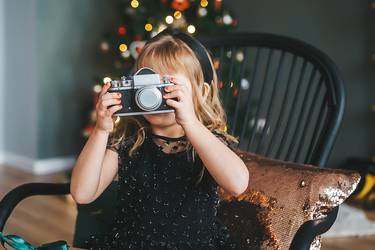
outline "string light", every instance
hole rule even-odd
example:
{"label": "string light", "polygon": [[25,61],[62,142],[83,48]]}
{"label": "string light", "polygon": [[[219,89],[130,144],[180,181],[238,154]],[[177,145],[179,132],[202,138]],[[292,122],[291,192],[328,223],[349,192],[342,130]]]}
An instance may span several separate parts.
{"label": "string light", "polygon": [[121,53],[121,56],[124,58],[128,58],[130,56],[130,52],[131,51],[127,50],[126,51]]}
{"label": "string light", "polygon": [[172,16],[168,15],[167,17],[166,15],[165,22],[168,24],[172,24],[174,20]]}
{"label": "string light", "polygon": [[208,0],[201,0],[200,5],[203,7],[207,7],[208,5]]}
{"label": "string light", "polygon": [[246,78],[242,78],[240,84],[242,89],[247,90],[249,88],[250,84],[249,82]]}
{"label": "string light", "polygon": [[153,26],[149,23],[148,22],[145,26],[145,30],[149,32],[152,30]]}
{"label": "string light", "polygon": [[227,13],[223,16],[223,20],[224,24],[228,25],[232,23],[233,20],[231,16]]}
{"label": "string light", "polygon": [[242,61],[244,60],[244,55],[242,51],[238,51],[240,52],[237,52],[236,57],[237,61],[241,62]]}
{"label": "string light", "polygon": [[112,81],[113,80],[109,77],[105,77],[103,80],[103,83],[107,83]]}
{"label": "string light", "polygon": [[139,6],[139,2],[137,0],[133,0],[131,1],[131,5],[133,8],[137,8]]}
{"label": "string light", "polygon": [[125,52],[128,48],[126,44],[121,44],[119,45],[119,49],[121,52]]}
{"label": "string light", "polygon": [[196,29],[194,25],[190,25],[187,27],[187,31],[191,34],[195,33]]}
{"label": "string light", "polygon": [[207,9],[205,8],[200,7],[198,10],[199,17],[200,16],[206,16],[207,14]]}
{"label": "string light", "polygon": [[102,88],[101,85],[98,84],[94,86],[93,90],[95,93],[99,93],[100,92]]}
{"label": "string light", "polygon": [[174,16],[176,19],[180,19],[182,17],[182,13],[180,11],[176,11],[174,12]]}

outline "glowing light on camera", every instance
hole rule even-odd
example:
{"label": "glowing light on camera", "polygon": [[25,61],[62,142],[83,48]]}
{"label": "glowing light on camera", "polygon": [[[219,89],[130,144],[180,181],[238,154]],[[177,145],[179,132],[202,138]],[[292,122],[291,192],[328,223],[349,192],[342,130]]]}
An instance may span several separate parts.
{"label": "glowing light on camera", "polygon": [[201,0],[200,5],[203,7],[207,7],[208,5],[208,0]]}
{"label": "glowing light on camera", "polygon": [[174,20],[172,16],[168,15],[167,17],[166,15],[165,22],[168,24],[172,24]]}
{"label": "glowing light on camera", "polygon": [[133,8],[137,8],[139,5],[139,1],[135,0],[132,0],[131,3],[131,5]]}
{"label": "glowing light on camera", "polygon": [[196,29],[194,25],[190,25],[187,27],[187,31],[191,34],[195,33]]}
{"label": "glowing light on camera", "polygon": [[113,80],[109,77],[104,77],[103,79],[103,83],[107,83],[112,81]]}
{"label": "glowing light on camera", "polygon": [[180,11],[176,11],[174,12],[174,16],[176,19],[180,19],[182,17],[182,13]]}
{"label": "glowing light on camera", "polygon": [[145,28],[145,30],[150,32],[152,30],[153,26],[149,23],[147,23],[144,28]]}
{"label": "glowing light on camera", "polygon": [[122,53],[123,52],[127,51],[128,48],[126,44],[121,44],[119,45],[119,49]]}

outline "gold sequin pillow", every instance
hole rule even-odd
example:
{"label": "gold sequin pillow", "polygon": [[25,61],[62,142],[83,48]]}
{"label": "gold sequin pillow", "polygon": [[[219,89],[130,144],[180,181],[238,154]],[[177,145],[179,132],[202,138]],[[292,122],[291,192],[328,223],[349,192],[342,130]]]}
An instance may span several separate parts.
{"label": "gold sequin pillow", "polygon": [[331,210],[343,202],[355,189],[360,179],[360,175],[356,172],[321,168],[310,165],[271,159],[260,155],[235,149],[236,154],[240,156],[247,166],[250,174],[249,185],[246,191],[238,197],[232,196],[219,187],[220,201],[217,216],[229,230],[230,234],[236,245],[236,249],[289,249],[294,236],[301,225],[308,220],[322,218]]}

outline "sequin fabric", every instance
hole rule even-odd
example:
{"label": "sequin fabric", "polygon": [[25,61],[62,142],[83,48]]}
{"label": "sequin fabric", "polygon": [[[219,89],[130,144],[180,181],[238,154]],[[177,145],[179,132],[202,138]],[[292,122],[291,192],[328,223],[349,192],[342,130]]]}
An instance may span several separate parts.
{"label": "sequin fabric", "polygon": [[86,243],[88,249],[197,249],[235,249],[234,245],[230,243],[230,236],[226,228],[216,216],[218,201],[218,186],[207,170],[205,170],[201,182],[195,186],[196,178],[201,171],[202,163],[198,157],[192,160],[191,150],[187,149],[173,153],[165,153],[154,140],[152,132],[146,132],[145,142],[134,152],[132,157],[128,157],[128,151],[134,142],[134,138],[130,137],[116,148],[110,148],[117,151],[119,163],[117,208],[111,231],[105,234],[98,234],[90,236]]}
{"label": "sequin fabric", "polygon": [[[232,196],[219,187],[220,205],[218,209],[218,216],[228,228],[232,240],[238,243],[238,249],[249,249],[248,245],[254,246],[258,243],[260,250],[283,250],[290,249],[293,239],[302,235],[295,235],[305,222],[316,219],[322,219],[333,209],[341,204],[356,188],[360,180],[359,172],[334,169],[326,169],[311,165],[273,159],[257,154],[236,149],[235,153],[245,162],[250,174],[249,184],[247,190],[237,197]],[[320,238],[315,233],[320,232],[313,229],[305,232],[309,237],[314,236],[310,249],[319,250],[321,245]],[[259,224],[251,222],[254,218],[247,215],[255,208]],[[260,234],[256,229],[252,237],[248,237],[250,230],[249,224],[257,225]]]}

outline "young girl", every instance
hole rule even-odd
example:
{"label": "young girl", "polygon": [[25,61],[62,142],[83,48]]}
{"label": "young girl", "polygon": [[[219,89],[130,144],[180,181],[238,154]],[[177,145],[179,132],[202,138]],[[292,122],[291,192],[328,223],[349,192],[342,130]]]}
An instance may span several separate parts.
{"label": "young girl", "polygon": [[100,195],[118,174],[118,202],[112,230],[104,235],[93,235],[86,242],[89,249],[228,249],[229,237],[226,227],[220,224],[216,217],[216,207],[218,203],[217,185],[236,196],[244,192],[248,185],[249,173],[244,163],[231,149],[238,141],[226,132],[225,114],[218,96],[217,77],[209,54],[199,42],[186,34],[173,31],[165,30],[148,41],[142,50],[136,62],[136,69],[148,67],[154,70],[162,76],[167,75],[172,77],[173,85],[165,88],[166,93],[163,97],[168,105],[174,108],[175,112],[145,115],[122,118],[120,123],[115,124],[112,114],[121,108],[121,94],[106,92],[111,85],[106,83],[101,92],[96,107],[97,121],[96,126],[78,158],[72,174],[71,185],[71,194],[77,203],[90,203]]}

